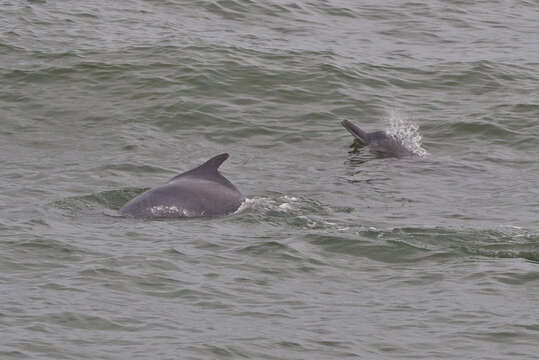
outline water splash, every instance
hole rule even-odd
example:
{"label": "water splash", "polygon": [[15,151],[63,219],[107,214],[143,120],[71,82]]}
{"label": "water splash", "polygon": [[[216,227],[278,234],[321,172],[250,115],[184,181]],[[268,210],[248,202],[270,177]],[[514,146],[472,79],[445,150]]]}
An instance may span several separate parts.
{"label": "water splash", "polygon": [[409,150],[421,158],[429,154],[422,146],[422,136],[419,131],[419,126],[392,110],[389,115],[389,120],[390,126],[386,130],[387,133],[395,137]]}
{"label": "water splash", "polygon": [[[273,197],[259,197],[247,198],[234,214],[243,213],[248,209],[246,216],[250,216],[256,222],[271,224],[277,226],[282,226],[284,223],[297,228],[308,229],[337,229],[342,232],[343,225],[337,220],[333,221],[333,218],[328,219],[331,215],[333,209],[324,206],[315,201],[288,195],[282,195]],[[246,221],[245,215],[242,221]]]}
{"label": "water splash", "polygon": [[264,197],[246,198],[239,208],[237,209],[235,213],[239,213],[245,210],[250,208],[254,209],[258,209],[271,210],[281,212],[288,212],[293,210],[293,203],[299,201],[296,197],[285,195],[275,199]]}

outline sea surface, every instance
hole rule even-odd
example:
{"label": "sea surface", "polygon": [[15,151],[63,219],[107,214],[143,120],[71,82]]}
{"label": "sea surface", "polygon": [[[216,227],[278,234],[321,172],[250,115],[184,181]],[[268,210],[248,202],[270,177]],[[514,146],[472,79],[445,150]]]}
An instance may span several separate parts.
{"label": "sea surface", "polygon": [[[537,359],[539,352],[539,5],[538,1],[189,0],[147,1],[0,0],[0,359]],[[215,218],[143,221],[120,217],[117,210],[132,197],[225,151],[231,155],[220,170],[247,198],[239,212]],[[368,131],[385,130],[406,142],[417,155],[404,158],[387,157],[356,146],[340,122],[346,118]]]}

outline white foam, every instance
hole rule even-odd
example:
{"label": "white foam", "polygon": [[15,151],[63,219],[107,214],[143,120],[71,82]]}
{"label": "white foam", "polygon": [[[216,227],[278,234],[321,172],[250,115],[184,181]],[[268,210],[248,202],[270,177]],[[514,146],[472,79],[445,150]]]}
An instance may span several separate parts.
{"label": "white foam", "polygon": [[279,209],[286,212],[287,211],[292,209],[292,206],[288,203],[283,203],[278,206]]}
{"label": "white foam", "polygon": [[270,210],[274,210],[282,212],[288,212],[293,210],[293,202],[297,202],[299,200],[297,198],[292,196],[284,195],[277,200],[265,197],[246,198],[244,201],[236,211],[235,213],[238,213],[246,209],[251,208],[260,208]]}
{"label": "white foam", "polygon": [[189,217],[194,215],[185,209],[179,209],[179,208],[175,206],[170,206],[160,205],[158,206],[153,206],[150,210],[152,214],[153,215],[157,217],[164,217],[174,215],[172,216],[183,217]]}
{"label": "white foam", "polygon": [[292,196],[285,195],[281,197],[283,199],[287,201],[291,201],[295,202],[299,200],[297,198]]}

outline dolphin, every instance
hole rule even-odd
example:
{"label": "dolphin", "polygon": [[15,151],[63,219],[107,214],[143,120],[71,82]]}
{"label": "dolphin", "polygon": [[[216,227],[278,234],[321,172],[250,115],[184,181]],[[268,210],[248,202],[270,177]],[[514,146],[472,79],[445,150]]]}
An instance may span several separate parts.
{"label": "dolphin", "polygon": [[399,139],[392,135],[388,134],[384,131],[377,131],[368,133],[362,130],[357,126],[348,120],[343,120],[341,123],[345,129],[353,135],[362,145],[367,146],[374,151],[391,156],[399,157],[403,157],[415,155],[415,153],[406,147]]}
{"label": "dolphin", "polygon": [[151,189],[133,198],[120,209],[120,214],[131,217],[144,219],[159,218],[171,218],[194,217],[213,216],[230,214],[237,210],[243,202],[244,198],[237,188],[218,171],[219,166],[230,156],[226,152],[210,159],[200,166],[175,176],[165,184]]}

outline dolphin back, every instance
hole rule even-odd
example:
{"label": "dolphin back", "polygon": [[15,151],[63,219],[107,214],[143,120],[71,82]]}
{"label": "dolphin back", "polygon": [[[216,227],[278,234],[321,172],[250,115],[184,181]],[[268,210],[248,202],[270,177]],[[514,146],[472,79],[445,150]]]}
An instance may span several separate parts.
{"label": "dolphin back", "polygon": [[150,189],[131,200],[120,209],[121,214],[137,218],[179,218],[226,215],[234,212],[240,207],[244,199],[242,195],[235,189],[231,189],[215,182],[197,179],[188,177]]}
{"label": "dolphin back", "polygon": [[139,218],[167,218],[225,215],[236,211],[242,203],[244,199],[242,195],[232,183],[219,173],[218,168],[230,156],[224,153],[214,157],[197,167],[174,177],[165,184],[149,190],[139,195],[124,205],[120,210],[121,214]]}

